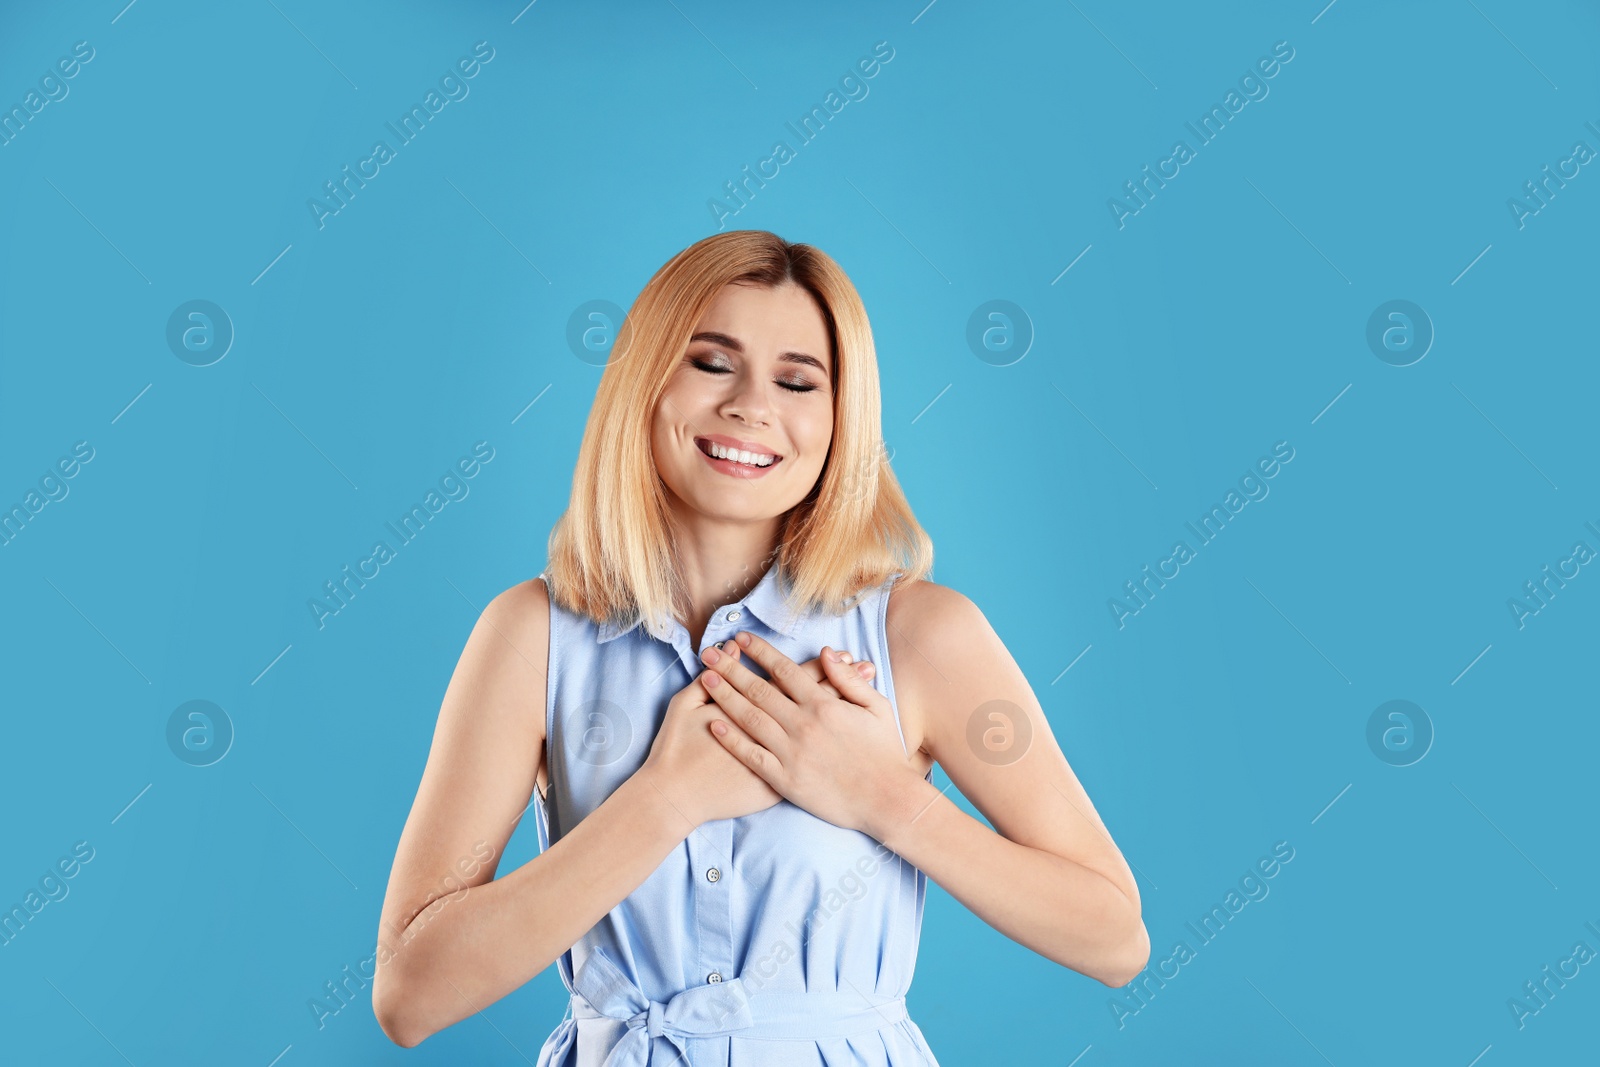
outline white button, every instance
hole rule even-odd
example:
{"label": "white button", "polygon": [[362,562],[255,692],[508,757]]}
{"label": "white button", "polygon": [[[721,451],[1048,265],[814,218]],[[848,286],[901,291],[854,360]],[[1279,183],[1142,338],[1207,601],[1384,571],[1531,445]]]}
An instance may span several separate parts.
{"label": "white button", "polygon": [[722,977],[719,972],[713,971],[708,975],[707,980],[710,983],[719,983],[722,981]]}
{"label": "white button", "polygon": [[742,616],[742,612],[738,610],[733,610],[728,613],[727,620],[731,622],[737,622]]}
{"label": "white button", "polygon": [[714,883],[720,880],[721,873],[718,868],[714,867],[707,870],[706,874],[707,880]]}

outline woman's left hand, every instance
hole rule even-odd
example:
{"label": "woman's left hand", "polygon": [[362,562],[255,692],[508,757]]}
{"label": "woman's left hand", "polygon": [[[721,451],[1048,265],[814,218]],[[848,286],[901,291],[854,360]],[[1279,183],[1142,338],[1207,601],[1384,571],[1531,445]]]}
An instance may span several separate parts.
{"label": "woman's left hand", "polygon": [[[732,725],[715,718],[710,727],[723,745],[784,798],[828,823],[870,834],[892,816],[908,777],[915,778],[896,725],[894,707],[850,664],[833,661],[837,650],[824,646],[820,657],[827,680],[843,696],[837,696],[803,672],[797,664],[760,637],[741,631],[736,637],[740,655],[730,655],[709,647],[701,660],[711,668],[701,675],[705,688]],[[771,680],[761,678],[739,661],[745,654],[762,667]]]}

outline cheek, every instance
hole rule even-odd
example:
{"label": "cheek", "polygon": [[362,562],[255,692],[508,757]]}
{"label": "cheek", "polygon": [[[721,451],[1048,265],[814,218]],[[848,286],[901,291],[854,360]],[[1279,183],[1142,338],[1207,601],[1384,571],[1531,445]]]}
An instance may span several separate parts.
{"label": "cheek", "polygon": [[669,383],[658,404],[656,422],[663,437],[680,434],[686,438],[693,438],[696,426],[715,419],[718,401],[717,395],[704,384],[680,375]]}
{"label": "cheek", "polygon": [[683,427],[694,420],[695,397],[675,380],[663,392],[657,402],[655,413],[652,420],[651,437],[658,445],[667,445],[679,433],[693,433]]}
{"label": "cheek", "polygon": [[797,429],[797,439],[809,465],[820,467],[829,450],[832,438],[832,412],[830,408],[801,423]]}
{"label": "cheek", "polygon": [[671,479],[671,472],[681,467],[683,463],[676,440],[675,423],[665,420],[659,412],[652,423],[648,438],[650,462],[660,474]]}

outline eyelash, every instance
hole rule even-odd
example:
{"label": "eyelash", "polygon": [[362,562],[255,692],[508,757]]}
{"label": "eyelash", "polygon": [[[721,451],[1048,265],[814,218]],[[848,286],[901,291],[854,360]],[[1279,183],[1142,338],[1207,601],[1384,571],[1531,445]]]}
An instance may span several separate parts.
{"label": "eyelash", "polygon": [[[779,379],[778,383],[782,388],[795,393],[805,393],[814,391],[817,387],[802,378],[797,380],[800,384],[791,384],[790,380]],[[732,373],[731,369],[706,362],[702,359],[695,359],[691,361],[694,366],[708,373],[721,374]]]}

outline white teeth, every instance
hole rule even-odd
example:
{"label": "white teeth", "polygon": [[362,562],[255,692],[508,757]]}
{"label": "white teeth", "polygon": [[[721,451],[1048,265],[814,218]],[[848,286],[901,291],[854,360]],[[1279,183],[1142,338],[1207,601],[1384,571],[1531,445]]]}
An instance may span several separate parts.
{"label": "white teeth", "polygon": [[745,451],[731,449],[714,442],[708,442],[708,448],[713,456],[746,465],[758,467],[768,467],[776,460],[773,456]]}

